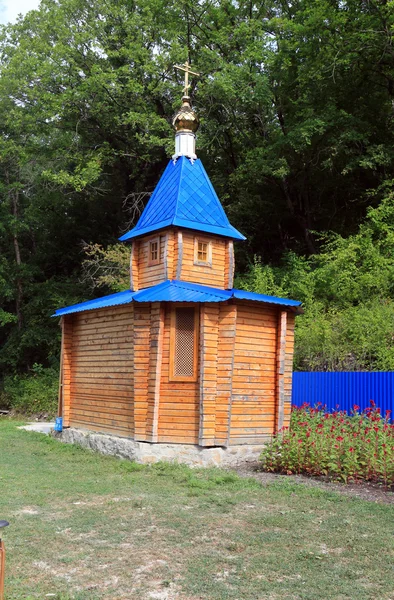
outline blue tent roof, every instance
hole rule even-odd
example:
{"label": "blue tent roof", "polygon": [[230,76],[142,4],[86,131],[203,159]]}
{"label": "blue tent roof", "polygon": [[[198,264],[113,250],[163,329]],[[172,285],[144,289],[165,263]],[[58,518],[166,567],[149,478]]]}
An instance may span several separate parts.
{"label": "blue tent roof", "polygon": [[185,156],[181,156],[175,163],[171,160],[167,166],[137,224],[132,230],[120,237],[120,241],[126,241],[151,232],[170,226],[178,226],[186,228],[215,234],[234,239],[245,240],[244,236],[231,225],[216,193],[199,158],[193,162]]}
{"label": "blue tent roof", "polygon": [[53,316],[62,316],[68,314],[135,302],[156,302],[160,301],[179,302],[223,302],[233,298],[243,300],[251,300],[271,304],[275,304],[290,307],[299,307],[301,302],[294,300],[275,297],[235,289],[225,290],[177,280],[168,280],[155,286],[134,292],[128,290],[71,306],[59,309],[56,312]]}

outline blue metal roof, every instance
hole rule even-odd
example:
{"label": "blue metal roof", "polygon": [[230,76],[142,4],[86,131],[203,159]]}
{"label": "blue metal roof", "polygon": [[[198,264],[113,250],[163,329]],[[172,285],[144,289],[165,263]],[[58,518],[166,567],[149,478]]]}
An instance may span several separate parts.
{"label": "blue metal roof", "polygon": [[58,309],[53,316],[62,316],[68,314],[135,302],[192,302],[196,303],[209,302],[223,302],[233,298],[243,300],[248,300],[291,307],[299,307],[301,302],[294,300],[275,297],[234,289],[225,290],[177,280],[168,280],[155,286],[134,292],[128,290],[68,307]]}
{"label": "blue metal roof", "polygon": [[151,232],[170,226],[177,226],[212,233],[234,239],[247,239],[231,225],[216,193],[200,160],[193,161],[182,155],[175,163],[171,160],[167,166],[137,224],[132,230],[120,237],[120,241],[126,241]]}
{"label": "blue metal roof", "polygon": [[128,290],[124,291],[105,296],[97,299],[91,300],[56,310],[55,314],[51,316],[62,316],[68,314],[107,307],[130,303],[133,299],[135,292]]}

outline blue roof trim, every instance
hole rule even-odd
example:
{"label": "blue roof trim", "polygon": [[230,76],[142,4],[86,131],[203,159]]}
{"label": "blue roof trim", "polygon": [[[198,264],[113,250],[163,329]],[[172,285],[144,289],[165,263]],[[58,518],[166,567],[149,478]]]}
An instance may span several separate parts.
{"label": "blue roof trim", "polygon": [[131,292],[130,290],[120,292],[92,300],[91,300],[56,310],[55,314],[51,316],[61,316],[68,314],[112,306],[126,304],[130,303],[133,299],[135,292]]}
{"label": "blue roof trim", "polygon": [[195,223],[191,226],[189,221],[176,217],[172,225],[199,231],[203,231],[208,233],[212,233],[233,239],[246,240],[245,236],[239,233],[234,227],[229,224],[227,228],[203,224]]}
{"label": "blue roof trim", "polygon": [[120,241],[126,241],[140,236],[172,225],[219,235],[230,238],[242,240],[247,239],[231,225],[216,193],[200,160],[192,161],[183,155],[176,162],[170,161],[167,166],[139,220],[136,227],[119,238]]}
{"label": "blue roof trim", "polygon": [[233,297],[236,299],[258,301],[272,304],[276,304],[295,307],[301,306],[301,302],[295,300],[277,297],[270,296],[247,291],[243,290],[233,289]]}
{"label": "blue roof trim", "polygon": [[69,314],[135,302],[192,302],[196,303],[209,302],[223,302],[232,298],[243,300],[249,300],[291,307],[299,307],[301,302],[294,300],[269,296],[235,289],[225,290],[177,280],[167,280],[157,285],[134,292],[129,290],[59,309],[51,316],[61,316]]}
{"label": "blue roof trim", "polygon": [[158,285],[138,291],[132,299],[136,302],[153,302],[158,301],[181,302],[221,302],[227,300],[231,297],[231,293],[227,291],[176,280],[168,280]]}

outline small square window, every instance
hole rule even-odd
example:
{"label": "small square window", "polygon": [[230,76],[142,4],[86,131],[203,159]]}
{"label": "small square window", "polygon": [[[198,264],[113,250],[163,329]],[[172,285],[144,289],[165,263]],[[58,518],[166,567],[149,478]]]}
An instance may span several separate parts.
{"label": "small square window", "polygon": [[197,254],[198,261],[205,262],[209,261],[208,260],[208,243],[199,241],[198,243],[198,247]]}
{"label": "small square window", "polygon": [[212,251],[211,242],[199,238],[195,238],[194,251],[194,261],[196,265],[201,265],[212,266]]}
{"label": "small square window", "polygon": [[149,247],[148,264],[150,265],[154,265],[159,264],[160,260],[160,255],[159,238],[155,238],[155,239],[149,241]]}

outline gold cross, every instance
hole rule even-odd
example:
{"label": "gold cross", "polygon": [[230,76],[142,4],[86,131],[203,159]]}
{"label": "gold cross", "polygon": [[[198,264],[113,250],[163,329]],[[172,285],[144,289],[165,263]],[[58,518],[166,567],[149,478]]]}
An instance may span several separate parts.
{"label": "gold cross", "polygon": [[201,74],[191,71],[190,69],[190,65],[187,60],[183,65],[174,65],[175,68],[179,70],[184,71],[185,75],[185,83],[183,91],[186,96],[188,95],[188,89],[190,88],[189,79],[189,74],[196,75],[194,76],[198,76]]}

